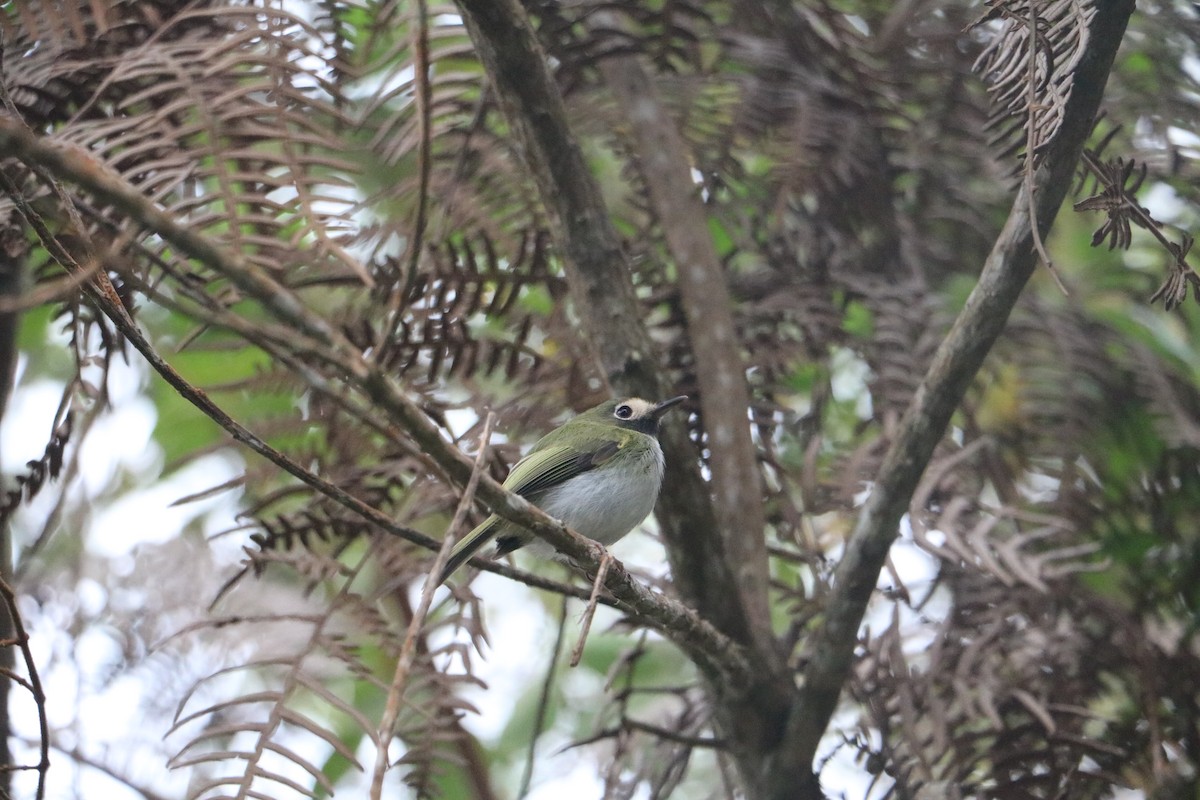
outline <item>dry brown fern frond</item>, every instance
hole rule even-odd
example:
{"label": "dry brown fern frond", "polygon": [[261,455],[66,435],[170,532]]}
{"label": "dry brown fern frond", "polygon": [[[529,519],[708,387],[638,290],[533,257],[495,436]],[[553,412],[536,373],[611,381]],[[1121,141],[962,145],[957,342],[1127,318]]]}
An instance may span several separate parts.
{"label": "dry brown fern frond", "polygon": [[1101,797],[1114,777],[1103,767],[1127,753],[1097,733],[1106,721],[1093,707],[1106,692],[1105,671],[1114,661],[1103,653],[1105,635],[1094,641],[1076,603],[1056,589],[1013,593],[988,575],[943,564],[938,584],[951,590],[951,607],[945,619],[913,632],[910,615],[894,614],[890,627],[872,634],[853,689],[869,708],[864,739],[883,743],[880,753],[898,768],[894,774],[898,792],[920,796],[920,788],[955,787],[962,797],[1051,797],[1064,790],[1072,797]]}
{"label": "dry brown fern frond", "polygon": [[[183,739],[170,765],[196,770],[191,797],[253,797],[288,789],[307,796],[334,789],[325,771],[328,762],[303,754],[322,751],[360,769],[356,743],[367,737],[386,750],[393,734],[403,742],[405,779],[423,796],[435,796],[439,766],[446,761],[446,748],[459,746],[466,735],[457,724],[460,713],[471,709],[458,697],[462,685],[476,682],[470,671],[470,643],[484,636],[477,618],[456,602],[436,612],[420,635],[449,642],[432,651],[422,645],[411,670],[398,727],[381,741],[377,738],[379,704],[363,701],[364,696],[383,696],[408,620],[402,580],[415,574],[411,557],[386,557],[392,542],[378,541],[350,559],[322,553],[311,547],[267,550],[254,556],[256,565],[285,567],[307,581],[307,600],[295,597],[289,606],[303,610],[218,616],[190,626],[172,637],[172,642],[198,636],[213,638],[236,635],[237,663],[208,672],[181,698],[170,737]],[[384,566],[383,581],[371,590],[368,575]],[[452,633],[460,628],[470,633],[465,643]],[[261,591],[255,586],[241,586],[236,591]],[[225,593],[222,603],[229,603],[237,594]],[[399,606],[400,618],[387,609]]]}
{"label": "dry brown fern frond", "polygon": [[16,476],[16,488],[8,489],[0,505],[0,525],[7,524],[8,519],[22,503],[32,500],[48,482],[58,478],[63,467],[66,448],[70,444],[75,418],[73,414],[68,413],[52,432],[41,457],[27,462],[25,466],[25,472]]}
{"label": "dry brown fern frond", "polygon": [[989,11],[977,22],[976,27],[996,23],[998,29],[977,60],[976,69],[988,83],[995,109],[991,125],[997,145],[1009,156],[1030,142],[1033,150],[1027,154],[1036,168],[1040,157],[1057,134],[1074,84],[1074,72],[1088,45],[1090,22],[1096,11],[1091,0],[989,0]]}
{"label": "dry brown fern frond", "polygon": [[1173,310],[1186,300],[1189,286],[1200,303],[1200,275],[1187,259],[1195,239],[1185,230],[1179,242],[1170,241],[1163,232],[1163,224],[1138,202],[1136,195],[1147,177],[1148,164],[1118,157],[1103,161],[1099,149],[1084,151],[1083,162],[1086,172],[1094,178],[1098,186],[1098,192],[1073,204],[1076,212],[1103,211],[1107,217],[1092,237],[1092,247],[1107,243],[1108,249],[1129,249],[1132,243],[1132,227],[1136,226],[1149,232],[1170,256],[1169,275],[1150,299],[1151,304],[1162,298],[1167,311]]}
{"label": "dry brown fern frond", "polygon": [[[378,345],[376,358],[415,387],[434,387],[448,380],[468,381],[488,378],[498,371],[509,381],[541,381],[542,373],[563,367],[549,359],[543,341],[562,339],[561,317],[553,306],[553,298],[563,292],[560,279],[553,275],[544,238],[540,236],[519,240],[513,252],[500,251],[491,239],[481,234],[476,237],[460,236],[428,244],[426,265],[409,281],[392,334]],[[355,342],[365,349],[371,348],[377,332],[360,317],[359,327],[347,331]],[[504,322],[503,332],[496,322]]]}
{"label": "dry brown fern frond", "polygon": [[[163,7],[144,18],[128,4],[113,4],[110,13],[134,15],[117,26],[96,23],[96,36],[80,38],[64,29],[46,32],[48,39],[29,39],[38,28],[18,27],[10,34],[9,51],[30,51],[16,71],[10,63],[5,79],[17,108],[32,127],[49,130],[63,146],[83,148],[107,167],[163,205],[178,218],[243,253],[251,262],[292,278],[317,269],[354,276],[359,266],[347,253],[346,229],[354,206],[345,175],[356,167],[342,155],[343,143],[330,132],[348,122],[341,113],[338,87],[310,68],[313,59],[321,59],[322,32],[286,12],[235,6]],[[75,10],[82,21],[105,4],[82,4]],[[179,256],[158,244],[153,249],[173,263]],[[57,102],[43,106],[37,99],[49,92],[60,95]],[[9,13],[39,14],[37,2]],[[297,244],[308,244],[304,260],[297,259]]]}
{"label": "dry brown fern frond", "polygon": [[868,710],[854,744],[863,756],[893,765],[888,775],[896,781],[889,796],[943,797],[1106,797],[1112,786],[1147,786],[1162,780],[1159,744],[1177,733],[1180,720],[1161,712],[1178,691],[1192,691],[1200,678],[1193,658],[1182,657],[1172,636],[1152,642],[1140,640],[1138,612],[1079,591],[1068,582],[1055,580],[1042,589],[1013,594],[986,573],[943,565],[935,587],[913,614],[894,609],[891,624],[872,632],[852,690]]}

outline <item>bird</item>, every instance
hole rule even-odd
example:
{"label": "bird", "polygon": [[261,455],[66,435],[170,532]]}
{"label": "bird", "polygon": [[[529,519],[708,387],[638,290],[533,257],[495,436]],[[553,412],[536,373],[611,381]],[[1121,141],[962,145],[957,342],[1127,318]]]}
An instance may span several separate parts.
{"label": "bird", "polygon": [[[619,540],[650,515],[660,489],[664,472],[664,457],[658,438],[660,422],[665,414],[689,398],[685,394],[655,403],[636,397],[608,400],[574,417],[538,440],[525,457],[515,464],[502,486],[532,503],[577,532],[608,547]],[[528,552],[552,557],[554,548],[521,527],[493,514],[455,544],[437,582],[441,584],[493,538],[497,543],[496,555],[504,555],[530,544]]]}

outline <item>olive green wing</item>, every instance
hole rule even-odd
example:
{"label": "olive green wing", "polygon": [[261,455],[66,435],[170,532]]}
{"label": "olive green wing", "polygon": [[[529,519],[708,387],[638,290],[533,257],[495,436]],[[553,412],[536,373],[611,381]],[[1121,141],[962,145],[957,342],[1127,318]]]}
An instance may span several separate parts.
{"label": "olive green wing", "polygon": [[438,584],[444,583],[450,575],[465,563],[482,547],[489,541],[493,539],[499,531],[502,521],[499,517],[492,515],[455,544],[438,578]]}
{"label": "olive green wing", "polygon": [[[514,466],[504,483],[505,488],[525,498],[534,499],[538,493],[563,483],[603,464],[619,451],[625,440],[606,442],[592,452],[581,453],[574,447],[539,442],[538,446]],[[502,525],[502,519],[492,514],[455,545],[439,578],[439,583],[443,582],[483,546],[495,537]]]}
{"label": "olive green wing", "polygon": [[621,443],[615,440],[604,442],[601,446],[590,452],[580,452],[575,446],[553,445],[533,450],[515,465],[504,483],[505,488],[523,497],[531,498],[540,492],[563,483],[603,464],[619,451]]}

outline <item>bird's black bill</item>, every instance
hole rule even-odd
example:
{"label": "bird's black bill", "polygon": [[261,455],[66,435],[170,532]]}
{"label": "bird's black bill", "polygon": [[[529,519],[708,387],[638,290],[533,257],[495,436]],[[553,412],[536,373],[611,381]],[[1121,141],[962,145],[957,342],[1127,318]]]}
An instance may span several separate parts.
{"label": "bird's black bill", "polygon": [[655,419],[659,419],[670,409],[688,399],[688,395],[680,395],[660,402],[655,405],[652,414]]}

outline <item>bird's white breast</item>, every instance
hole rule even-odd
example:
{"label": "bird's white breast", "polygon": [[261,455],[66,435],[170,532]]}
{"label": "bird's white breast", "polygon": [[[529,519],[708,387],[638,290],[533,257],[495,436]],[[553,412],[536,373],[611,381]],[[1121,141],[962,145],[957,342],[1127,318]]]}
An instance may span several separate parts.
{"label": "bird's white breast", "polygon": [[664,467],[663,453],[657,441],[652,439],[650,447],[632,463],[591,470],[573,478],[550,492],[538,502],[541,508],[580,533],[607,546],[617,541],[639,524],[651,513],[662,482]]}

